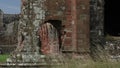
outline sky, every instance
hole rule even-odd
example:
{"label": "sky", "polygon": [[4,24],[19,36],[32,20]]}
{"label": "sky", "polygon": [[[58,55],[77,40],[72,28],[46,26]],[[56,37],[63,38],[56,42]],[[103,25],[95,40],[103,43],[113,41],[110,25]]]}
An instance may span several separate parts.
{"label": "sky", "polygon": [[9,14],[16,14],[20,13],[20,8],[21,0],[0,0],[0,10],[1,8],[3,12]]}

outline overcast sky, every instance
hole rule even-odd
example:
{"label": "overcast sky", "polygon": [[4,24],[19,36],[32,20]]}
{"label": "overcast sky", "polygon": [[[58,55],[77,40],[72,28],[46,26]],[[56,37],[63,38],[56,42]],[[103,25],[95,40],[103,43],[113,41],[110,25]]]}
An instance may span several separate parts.
{"label": "overcast sky", "polygon": [[21,2],[20,4],[21,0],[0,0],[0,9],[1,9],[5,12],[3,13],[16,14],[20,13],[20,6]]}

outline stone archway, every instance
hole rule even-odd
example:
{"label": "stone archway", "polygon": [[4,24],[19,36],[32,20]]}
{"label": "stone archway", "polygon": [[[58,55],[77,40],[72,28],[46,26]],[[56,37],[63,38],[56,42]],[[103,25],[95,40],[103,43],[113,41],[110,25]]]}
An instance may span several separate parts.
{"label": "stone archway", "polygon": [[41,45],[41,52],[46,55],[50,54],[54,55],[52,54],[58,54],[59,52],[59,42],[58,31],[57,30],[51,23],[47,22],[43,24],[42,24],[39,29],[39,33]]}

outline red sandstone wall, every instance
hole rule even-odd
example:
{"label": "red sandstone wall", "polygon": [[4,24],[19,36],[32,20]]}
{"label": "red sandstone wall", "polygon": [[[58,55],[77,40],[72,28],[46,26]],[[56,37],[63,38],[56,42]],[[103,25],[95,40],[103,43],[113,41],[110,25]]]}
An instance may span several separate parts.
{"label": "red sandstone wall", "polygon": [[[88,50],[89,48],[89,0],[76,0],[76,2],[75,3],[71,2],[74,0],[47,0],[46,4],[45,2],[47,10],[46,16],[46,20],[60,20],[62,21],[62,25],[65,25],[65,29],[66,33],[65,36],[67,37],[63,37],[66,39],[64,39],[62,49],[65,51],[81,51]],[[73,22],[74,20],[75,24]],[[76,9],[73,8],[75,7]],[[75,14],[77,15],[74,15]]]}
{"label": "red sandstone wall", "polygon": [[[66,32],[65,35],[62,35],[62,41],[63,39],[62,43],[63,45],[61,46],[63,51],[75,51],[80,52],[78,51],[82,52],[86,50],[89,50],[89,0],[46,0],[44,8],[46,11],[45,16],[45,20],[43,21],[52,20],[60,20],[62,21],[62,25],[65,25],[65,27],[64,31]],[[21,5],[25,5],[27,3],[23,2],[26,0],[22,0],[23,4]]]}
{"label": "red sandstone wall", "polygon": [[77,47],[78,51],[90,50],[89,49],[90,46],[89,41],[89,33],[90,35],[89,28],[90,23],[89,25],[90,22],[89,19],[89,14],[90,16],[89,11],[90,11],[89,8],[89,1],[91,0],[77,0],[77,8],[76,6],[77,10],[77,45],[78,43]]}

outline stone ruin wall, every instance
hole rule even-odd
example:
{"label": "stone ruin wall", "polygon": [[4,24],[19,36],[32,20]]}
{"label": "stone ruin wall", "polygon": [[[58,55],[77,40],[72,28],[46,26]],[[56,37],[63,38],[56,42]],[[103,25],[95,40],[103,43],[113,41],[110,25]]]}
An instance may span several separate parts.
{"label": "stone ruin wall", "polygon": [[0,12],[0,51],[2,51],[2,53],[9,53],[13,51],[16,47],[17,41],[17,35],[18,29],[17,28],[19,21],[19,14],[4,14],[4,11],[3,13],[1,9]]}
{"label": "stone ruin wall", "polygon": [[43,21],[45,17],[45,12],[43,8],[43,4],[41,3],[44,3],[44,0],[33,0],[35,1],[31,0],[20,0],[22,1],[21,10],[21,14],[20,18],[21,16],[20,22],[18,26],[18,31],[19,29],[18,36],[18,48],[20,51],[24,51],[27,52],[25,51],[32,52],[38,52],[39,49],[37,47],[39,46],[37,46],[39,42],[39,37],[37,33],[39,26]]}
{"label": "stone ruin wall", "polygon": [[[62,38],[63,36],[64,38],[64,42],[63,40],[60,46],[62,51],[66,51],[73,52],[71,51],[80,52],[85,52],[86,50],[89,51],[90,46],[90,42],[89,37],[90,37],[95,40],[95,38],[98,38],[98,35],[101,39],[103,36],[104,35],[100,33],[103,33],[103,15],[103,8],[102,8],[104,4],[101,4],[104,2],[101,0],[97,1],[91,0],[92,1],[86,0],[74,0],[76,1],[68,0],[45,0],[45,2],[41,5],[45,5],[40,8],[40,6],[41,2],[36,0],[35,0],[31,2],[27,3],[26,4],[27,0],[22,0],[21,14],[21,18],[19,26],[23,26],[23,27],[19,27],[20,31],[21,29],[24,31],[24,29],[23,28],[28,22],[30,23],[33,22],[33,24],[37,24],[35,25],[35,29],[32,30],[34,31],[38,30],[40,23],[44,23],[45,21],[52,20],[57,20],[61,21],[62,24],[60,26],[62,27],[59,29],[64,29],[62,30],[66,33],[64,34],[60,33]],[[32,5],[31,7],[29,6],[27,6],[27,4]],[[97,26],[93,28],[94,25],[98,25]],[[36,33],[33,33],[33,34],[37,36]],[[37,44],[37,42],[36,42],[32,44]],[[100,9],[96,7],[101,7]],[[96,23],[96,22],[100,24],[94,24]],[[29,21],[27,19],[31,19]],[[20,34],[20,32],[19,31],[19,36]],[[73,9],[76,8],[76,10]],[[100,20],[102,21],[97,21]],[[94,8],[95,7],[97,8]],[[41,10],[42,9],[44,10]],[[100,10],[102,11],[99,11]],[[41,15],[42,14],[44,15]],[[96,17],[97,16],[99,17]],[[99,19],[96,19],[97,18]],[[75,22],[77,23],[74,23]]]}
{"label": "stone ruin wall", "polygon": [[[40,45],[39,42],[40,42],[39,40],[41,37],[40,38],[38,33],[37,33],[39,29],[44,22],[49,21],[50,23],[50,20],[55,21],[60,21],[62,22],[61,27],[65,26],[63,27],[65,28],[60,28],[66,33],[62,34],[61,32],[61,37],[65,35],[64,40],[61,41],[64,42],[62,45],[59,44],[61,47],[60,51],[61,50],[64,52],[71,52],[69,53],[75,52],[73,53],[80,52],[85,52],[85,51],[89,52],[89,33],[88,35],[89,29],[89,25],[86,23],[89,23],[89,9],[88,4],[89,6],[89,0],[83,1],[85,0],[79,0],[81,1],[75,0],[76,1],[70,0],[59,0],[61,1],[55,0],[50,0],[52,1],[46,0],[20,0],[22,1],[21,10],[20,18],[20,22],[18,26],[18,44],[17,48],[13,53],[12,51],[11,59],[13,61],[15,61],[15,59],[12,59],[14,56],[21,55],[17,57],[22,57],[22,60],[19,60],[23,62],[31,61],[35,62],[40,61],[41,57],[40,57],[42,53],[40,53],[41,51]],[[58,51],[58,54],[53,52],[54,53],[49,53],[53,56],[56,55],[60,55]],[[84,10],[79,14],[80,10],[78,10],[80,8]],[[80,3],[84,3],[84,5],[80,5],[79,7],[79,4]],[[16,56],[16,61],[18,59]],[[77,16],[77,15],[81,15],[82,16]],[[54,50],[57,48],[53,48]],[[79,8],[78,9],[74,9],[77,8]],[[85,27],[82,27],[83,25]],[[78,38],[77,38],[78,36],[80,37]],[[54,26],[53,23],[52,25]],[[79,30],[80,32],[77,31]],[[81,27],[79,27],[80,25]],[[59,30],[58,32],[60,32]],[[80,36],[78,35],[82,35]],[[27,58],[29,59],[26,59]]]}
{"label": "stone ruin wall", "polygon": [[0,38],[1,38],[0,41],[0,45],[10,45],[18,43],[17,42],[17,33],[18,29],[17,28],[19,21],[19,14],[3,14],[2,17],[2,23],[1,21],[2,25],[1,28],[2,26],[2,30],[0,30],[1,31]]}
{"label": "stone ruin wall", "polygon": [[[103,11],[104,1],[102,0],[94,1],[96,0],[74,0],[76,1],[68,0],[59,0],[61,1],[55,0],[46,0],[43,4],[45,5],[41,8],[44,10],[43,15],[40,16],[40,13],[36,13],[40,11],[40,7],[34,4],[33,5],[31,8],[31,9],[35,8],[34,9],[33,11],[25,10],[27,7],[22,7],[22,12],[21,16],[23,16],[22,18],[27,18],[28,13],[30,17],[28,18],[31,18],[31,22],[34,22],[34,20],[37,24],[37,22],[44,23],[45,21],[52,20],[58,20],[62,22],[61,27],[64,26],[64,30],[62,30],[66,33],[63,35],[61,33],[61,36],[65,36],[63,43],[62,41],[61,49],[64,51],[68,51],[83,52],[87,50],[89,52],[90,45],[90,41],[92,41],[96,43],[100,43],[103,45],[105,44],[102,44],[105,41],[102,41],[104,35],[103,32],[103,17],[104,19],[103,15]],[[26,4],[24,0],[22,0],[22,6],[25,6]],[[99,38],[101,39],[101,41],[94,41]],[[40,2],[38,2],[38,5],[40,5]],[[42,20],[41,17],[41,16],[43,16]],[[33,2],[37,2],[36,0]],[[36,17],[36,21],[35,19]],[[24,20],[26,19],[22,19]],[[90,38],[91,36],[91,40]],[[75,8],[77,9],[74,9]]]}
{"label": "stone ruin wall", "polygon": [[[74,0],[76,1],[68,0],[46,0],[45,5],[46,10],[45,17],[45,21],[50,20],[60,20],[62,22],[61,27],[64,26],[64,28],[60,28],[65,30],[62,30],[66,33],[64,35],[60,35],[64,37],[64,41],[62,41],[63,44],[61,46],[61,50],[65,51],[65,52],[69,51],[68,52],[76,51],[74,52],[85,52],[86,50],[89,51],[89,0]],[[75,7],[76,9],[76,10],[74,9]]]}
{"label": "stone ruin wall", "polygon": [[[95,43],[95,47],[96,46],[100,45],[103,46],[105,45],[104,32],[104,0],[74,0],[76,1],[68,0],[60,0],[62,1],[54,0],[50,1],[46,0],[46,2],[45,4],[47,9],[45,17],[45,21],[48,20],[60,20],[62,22],[62,26],[65,26],[64,31],[67,33],[64,36],[66,37],[63,42],[62,49],[64,51],[70,51],[83,52],[88,51],[89,53],[89,48],[93,45],[94,47],[94,45],[90,43]],[[76,9],[76,10],[74,9],[75,7]],[[73,23],[76,22],[75,24]]]}

